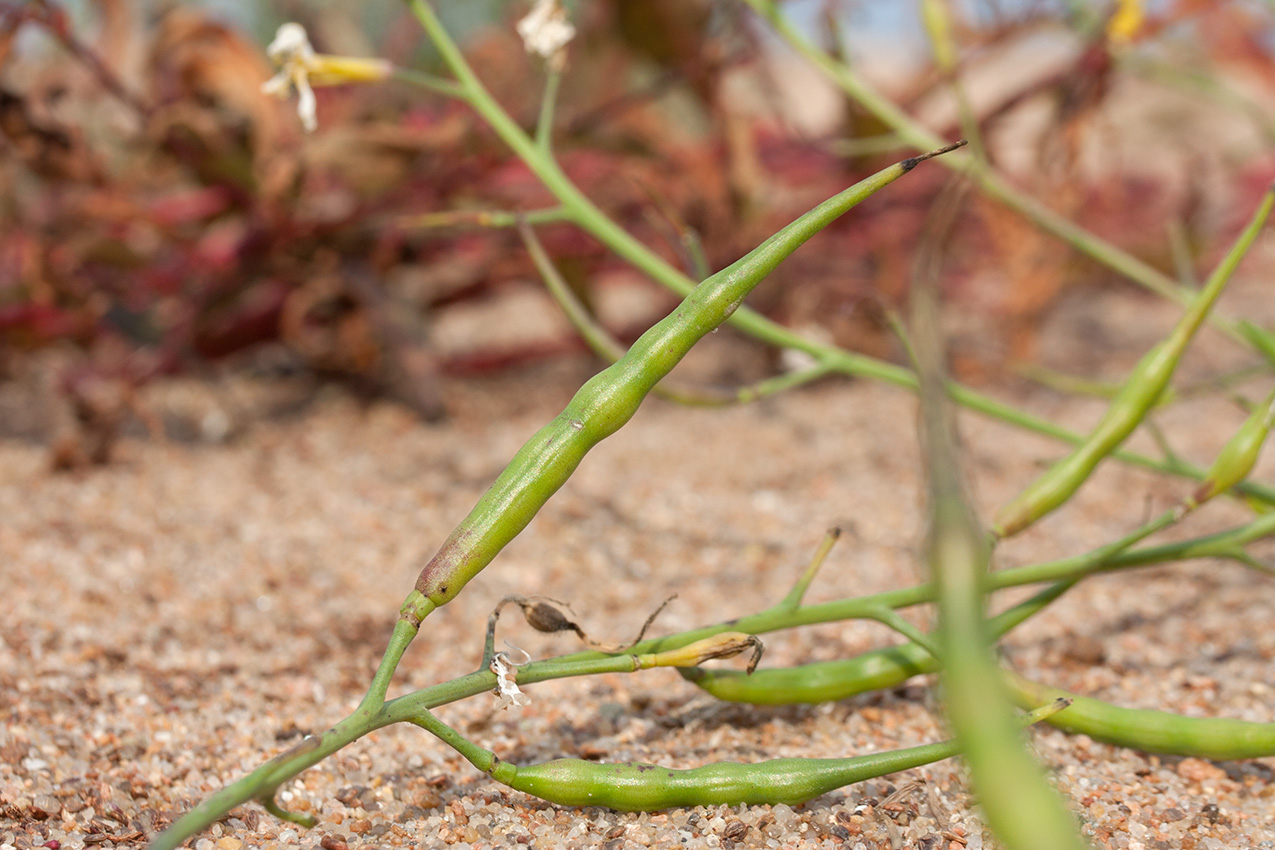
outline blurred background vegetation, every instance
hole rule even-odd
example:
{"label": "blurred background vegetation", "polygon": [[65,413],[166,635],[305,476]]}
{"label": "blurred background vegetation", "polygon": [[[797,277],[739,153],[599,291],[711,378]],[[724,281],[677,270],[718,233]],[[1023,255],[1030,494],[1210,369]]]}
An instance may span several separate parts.
{"label": "blurred background vegetation", "polygon": [[[434,67],[418,27],[397,0],[269,3],[3,0],[0,14],[0,386],[34,388],[41,404],[0,392],[0,433],[49,440],[58,468],[105,462],[121,428],[169,426],[148,412],[139,391],[170,375],[217,376],[229,370],[300,376],[312,387],[336,380],[372,396],[394,398],[430,421],[446,413],[439,378],[508,369],[584,350],[545,293],[514,232],[479,225],[481,211],[544,209],[553,200],[521,163],[463,106],[400,84],[318,90],[319,130],[304,134],[293,106],[261,95],[272,70],[262,49],[280,21],[299,20],[321,52],[385,57],[402,67]],[[1156,267],[1187,282],[1216,259],[1275,174],[1274,17],[1271,2],[1172,0],[1146,4],[1143,17],[1117,40],[1108,26],[1117,7],[1103,2],[952,0],[959,76],[993,164],[1023,190]],[[723,267],[806,208],[882,165],[911,154],[880,120],[820,78],[738,3],[722,0],[600,0],[572,6],[578,28],[557,111],[555,148],[568,174],[617,221],[686,269]],[[885,318],[904,298],[934,193],[950,176],[927,168],[841,221],[782,268],[749,302],[783,323],[878,356],[900,358]],[[1031,357],[1038,323],[1063,300],[1121,281],[991,200],[973,197],[958,222],[944,285],[950,300],[974,318],[958,344],[957,370],[973,381]],[[907,112],[948,139],[962,134],[950,77],[934,64],[915,5],[803,0],[784,7],[801,28],[848,58]],[[567,224],[540,230],[572,287],[617,337],[630,341],[675,301]],[[440,5],[490,89],[528,128],[535,125],[543,83],[539,64],[525,54],[512,26],[527,4],[486,0]],[[781,357],[760,353],[723,378],[754,379],[784,368]],[[225,430],[204,422],[205,439]]]}

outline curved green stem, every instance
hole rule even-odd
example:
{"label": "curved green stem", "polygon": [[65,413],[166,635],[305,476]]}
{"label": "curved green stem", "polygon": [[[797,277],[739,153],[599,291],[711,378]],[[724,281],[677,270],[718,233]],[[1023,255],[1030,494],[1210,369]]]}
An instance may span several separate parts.
{"label": "curved green stem", "polygon": [[[1036,199],[1020,191],[982,161],[969,154],[946,160],[947,167],[970,178],[982,191],[1074,248],[1152,292],[1185,306],[1192,300],[1194,293],[1151,266],[1052,210]],[[744,0],[784,41],[832,82],[884,123],[909,145],[921,149],[933,147],[935,136],[901,108],[867,84],[850,66],[831,57],[799,32],[787,19],[775,0]],[[1236,321],[1213,315],[1209,321],[1232,339],[1252,345],[1248,335]],[[1259,334],[1269,337],[1269,332],[1258,330]]]}
{"label": "curved green stem", "polygon": [[151,850],[173,850],[188,838],[206,829],[236,807],[252,800],[261,801],[271,812],[306,826],[306,817],[283,811],[273,799],[280,786],[305,770],[367,734],[394,721],[387,719],[384,708],[373,711],[360,708],[320,735],[307,737],[295,746],[267,762],[248,775],[215,793],[179,819],[150,843]]}
{"label": "curved green stem", "polygon": [[[679,295],[686,296],[697,284],[610,219],[569,180],[552,156],[545,153],[501,107],[482,84],[426,0],[409,0],[409,5],[465,93],[466,100],[560,202],[563,217],[581,227],[637,269]],[[728,319],[731,325],[765,343],[805,352],[832,371],[883,382],[916,392],[918,386],[915,374],[906,368],[811,340],[776,323],[743,306]],[[1001,421],[1074,445],[1082,443],[1085,437],[953,382],[947,383],[949,395],[962,406]],[[905,113],[852,78],[859,87],[850,92],[891,123],[900,122],[900,137],[915,147],[924,147],[931,134],[917,129]],[[1204,472],[1190,464],[1159,460],[1121,449],[1111,455],[1125,463],[1199,481]],[[1174,288],[1174,282],[1129,255],[1117,253],[1112,259],[1117,270]],[[776,30],[786,38],[798,39],[800,51],[827,72],[824,66],[838,67],[831,59],[815,60],[823,54],[786,28],[777,12]],[[1039,215],[1062,231],[1080,238],[1091,235],[1041,206]],[[1239,488],[1244,495],[1275,506],[1275,488],[1246,483]],[[766,17],[767,0],[746,0]],[[1174,300],[1188,301],[1191,294],[1172,289]],[[999,184],[994,180],[981,188],[995,195]],[[1039,204],[1015,193],[1011,195],[1026,205]],[[1261,336],[1261,329],[1253,328],[1249,336]],[[973,162],[969,157],[960,157],[963,164]]]}
{"label": "curved green stem", "polygon": [[[493,690],[497,682],[491,671],[482,670],[390,700],[374,710],[363,706],[320,736],[310,737],[215,794],[180,819],[150,845],[155,850],[170,850],[245,802],[267,799],[284,783],[360,737],[391,724],[409,720],[421,712]],[[518,669],[518,683],[526,685],[558,678],[632,671],[632,656],[674,649],[729,630],[759,634],[807,625],[868,617],[883,608],[898,609],[934,600],[934,586],[927,584],[867,596],[794,607],[788,599],[767,610],[728,622],[640,642],[623,655],[606,655],[592,650],[535,662]],[[990,590],[1050,582],[1067,582],[1088,575],[1189,559],[1223,557],[1246,561],[1244,546],[1275,533],[1275,512],[1230,530],[1199,538],[1105,556],[1096,553],[992,573],[987,580]],[[904,646],[881,650],[882,660],[854,673],[865,677],[862,690],[892,687],[908,677],[933,670],[925,664],[929,653]],[[999,632],[1007,629],[1035,610],[1021,606],[993,619],[991,628]],[[916,667],[908,676],[898,679],[896,660]],[[399,643],[392,641],[386,656],[396,659]],[[843,686],[846,670],[838,670],[836,677]],[[383,660],[378,678],[391,663]],[[395,634],[407,629],[400,620]],[[874,685],[872,675],[886,676]],[[758,671],[757,677],[774,671]]]}

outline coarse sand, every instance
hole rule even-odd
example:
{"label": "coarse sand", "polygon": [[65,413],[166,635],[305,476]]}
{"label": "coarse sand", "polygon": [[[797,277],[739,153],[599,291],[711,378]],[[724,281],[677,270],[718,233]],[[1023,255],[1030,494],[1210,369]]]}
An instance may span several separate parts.
{"label": "coarse sand", "polygon": [[[145,403],[164,418],[233,412],[230,438],[217,443],[126,437],[112,465],[75,473],[50,473],[48,447],[17,439],[0,440],[0,557],[5,602],[0,657],[0,847],[136,846],[209,794],[352,710],[363,693],[418,569],[526,438],[558,411],[591,367],[583,358],[445,386],[450,420],[425,426],[391,403],[363,404],[328,388],[293,415],[267,415],[296,385],[243,377],[153,386]],[[734,617],[772,605],[789,589],[828,526],[847,531],[809,593],[814,601],[915,584],[923,513],[912,395],[868,382],[832,381],[748,406],[706,411],[650,400],[625,430],[598,447],[534,522],[457,600],[431,615],[396,676],[391,695],[466,674],[478,664],[487,614],[509,592],[566,599],[593,637],[624,641],[670,593],[678,596],[654,624],[657,634]],[[419,728],[377,731],[282,788],[284,806],[318,815],[319,827],[305,832],[247,804],[190,843],[199,850],[289,847],[741,847],[950,848],[991,846],[958,759],[848,787],[801,806],[709,807],[641,815],[557,808],[493,783]],[[1129,706],[1272,721],[1275,633],[1269,627],[1271,578],[1232,563],[1209,560],[1092,578],[1004,641],[1004,660],[1027,676]],[[856,754],[944,737],[933,679],[832,704],[768,709],[717,703],[668,670],[534,684],[525,709],[500,711],[487,694],[439,710],[441,717],[505,759],[526,764],[564,755],[685,767],[713,761]],[[1032,744],[1099,848],[1275,847],[1275,759],[1223,763],[1139,754],[1037,727]],[[1074,503],[996,553],[999,568],[1084,551],[1118,536],[1188,492],[1187,483],[1108,463]],[[1173,319],[1173,309],[1125,293],[1061,311],[1041,350],[1089,374],[1118,377]],[[1013,495],[1060,447],[974,415],[961,416],[972,493],[983,515]],[[898,638],[876,625],[852,621],[768,636],[764,667],[842,657]],[[1156,419],[1182,457],[1204,464],[1244,417],[1236,405],[1215,396],[1171,406]],[[1068,427],[1087,428],[1102,406],[1024,387],[994,393]],[[508,616],[500,634],[538,658],[578,649],[574,636],[541,636]],[[1214,334],[1193,355],[1186,379],[1213,375],[1247,361]],[[1169,535],[1198,534],[1244,522],[1246,509],[1222,499]],[[1256,475],[1272,481],[1270,457]],[[928,625],[928,609],[908,613]]]}

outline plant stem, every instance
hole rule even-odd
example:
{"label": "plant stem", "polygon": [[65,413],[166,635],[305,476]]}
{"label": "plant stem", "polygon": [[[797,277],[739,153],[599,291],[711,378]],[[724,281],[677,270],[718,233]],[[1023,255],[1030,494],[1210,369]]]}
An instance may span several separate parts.
{"label": "plant stem", "polygon": [[[409,0],[409,5],[465,93],[465,98],[559,201],[564,219],[575,223],[643,273],[684,298],[697,284],[611,220],[570,181],[552,156],[541,150],[486,90],[426,0]],[[918,386],[915,374],[906,368],[805,338],[742,305],[728,320],[731,325],[759,340],[775,346],[805,352],[833,371],[888,383],[916,392]],[[960,405],[1000,421],[1074,445],[1082,443],[1085,437],[951,381],[947,392]],[[913,126],[909,117],[890,102],[862,86],[866,105],[873,111],[884,110],[881,117],[901,122],[900,137],[910,144],[922,147],[921,138],[933,139],[932,134]],[[1179,461],[1162,461],[1124,450],[1111,455],[1125,463],[1172,475],[1200,480],[1204,471]],[[1237,488],[1247,496],[1275,506],[1275,488],[1246,483]],[[821,56],[825,65],[833,62],[794,33],[787,33],[776,24],[781,35],[799,40],[793,44],[812,61]],[[1131,267],[1127,273],[1136,274],[1140,268],[1172,287],[1174,283],[1129,255],[1119,254]],[[1042,211],[1073,231],[1090,235],[1043,207]],[[746,0],[762,13],[766,0]],[[1189,292],[1169,296],[1181,301],[1190,298]],[[994,194],[994,183],[983,188]],[[1036,203],[1023,195],[1024,203]]]}
{"label": "plant stem", "polygon": [[[481,670],[448,682],[434,685],[386,702],[375,710],[362,707],[320,736],[309,738],[216,793],[181,818],[151,844],[152,850],[169,850],[213,823],[238,805],[270,796],[283,784],[346,745],[375,730],[416,716],[421,709],[431,709],[492,690],[497,682],[491,671]],[[819,623],[870,617],[882,608],[899,609],[932,601],[935,597],[934,585],[928,583],[867,596],[793,607],[788,598],[769,609],[731,621],[640,642],[620,656],[587,651],[534,662],[518,669],[518,683],[529,684],[560,678],[632,670],[631,655],[670,650],[729,630],[760,634]],[[1089,554],[996,572],[986,577],[989,590],[1075,579],[1090,575],[1187,559],[1223,557],[1246,561],[1245,545],[1275,533],[1275,512],[1230,530],[1189,540],[1108,555],[1109,545]],[[395,628],[395,635],[406,629],[402,620]]]}
{"label": "plant stem", "polygon": [[[982,161],[970,155],[947,158],[943,164],[954,171],[969,177],[982,191],[1074,248],[1154,293],[1185,306],[1192,300],[1193,293],[1153,267],[1052,210],[1036,199],[1020,191]],[[935,146],[938,138],[890,100],[873,89],[849,66],[832,58],[802,35],[790,24],[774,0],[744,0],[788,45],[813,65],[831,81],[889,127],[907,144],[922,150]],[[1265,352],[1252,342],[1238,322],[1218,316],[1211,316],[1210,322],[1233,340],[1246,343],[1266,356]],[[1269,339],[1271,333],[1259,329],[1259,333]]]}
{"label": "plant stem", "polygon": [[1079,850],[1086,847],[1073,816],[1047,782],[1043,770],[1027,750],[1025,740],[1013,722],[1008,694],[992,651],[994,639],[985,611],[989,585],[987,578],[991,552],[988,538],[965,497],[951,404],[943,385],[943,343],[939,329],[937,288],[931,279],[913,293],[916,356],[920,382],[922,454],[928,482],[929,532],[925,553],[937,595],[938,618],[937,645],[932,651],[944,665],[941,674],[945,695],[945,713],[965,756],[976,792],[993,832],[1010,850]]}

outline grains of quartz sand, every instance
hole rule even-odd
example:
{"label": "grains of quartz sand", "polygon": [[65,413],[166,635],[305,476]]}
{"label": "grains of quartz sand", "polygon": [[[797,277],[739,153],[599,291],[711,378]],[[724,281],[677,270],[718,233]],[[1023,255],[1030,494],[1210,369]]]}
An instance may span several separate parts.
{"label": "grains of quartz sand", "polygon": [[[180,443],[130,436],[112,466],[73,474],[50,474],[46,447],[15,440],[0,442],[0,552],[6,600],[0,659],[0,848],[135,846],[201,799],[356,706],[418,568],[526,437],[557,411],[588,369],[579,361],[514,376],[448,385],[449,422],[426,427],[388,403],[365,407],[330,391],[293,416],[266,415],[293,387],[238,378],[215,385],[157,385],[144,400],[158,417],[231,420],[229,443]],[[430,617],[397,676],[396,692],[448,679],[476,667],[486,614],[508,592],[567,599],[592,637],[623,641],[669,593],[680,595],[654,626],[664,632],[748,613],[774,603],[789,587],[827,526],[848,530],[810,594],[817,600],[914,583],[921,503],[911,397],[891,388],[839,381],[741,409],[703,411],[650,401],[626,429],[600,447],[510,549],[454,602]],[[290,847],[712,847],[975,848],[990,845],[957,760],[835,791],[804,806],[702,807],[646,815],[557,808],[495,785],[418,729],[385,729],[337,754],[281,789],[281,803],[319,818],[308,833],[246,805],[191,842],[199,850]],[[1030,676],[1127,705],[1271,721],[1275,636],[1268,626],[1270,580],[1231,564],[1207,562],[1093,579],[1006,641],[1008,661]],[[711,761],[856,754],[941,738],[931,681],[828,705],[770,709],[716,703],[663,670],[536,684],[525,710],[499,712],[487,695],[439,710],[442,717],[504,758],[525,764],[572,753],[607,761],[644,760],[683,768]],[[1035,747],[1099,848],[1275,847],[1275,760],[1215,763],[1132,753],[1046,729],[1032,731]],[[998,553],[1002,566],[1082,550],[1115,537],[1185,492],[1181,483],[1110,465],[1074,503]],[[1058,447],[969,416],[963,423],[976,498],[984,511],[1008,498]],[[894,638],[873,624],[846,623],[768,637],[767,665],[839,657]],[[1183,456],[1205,463],[1243,414],[1211,402],[1169,412],[1161,421]],[[1123,348],[1103,342],[1101,323],[1131,309],[1160,333],[1174,313],[1120,300],[1091,307],[1088,348],[1109,346],[1110,374],[1120,374],[1146,339]],[[1079,428],[1099,409],[1036,392],[1019,396],[1034,411]],[[577,648],[567,637],[535,634],[508,616],[501,633],[537,658]],[[1216,504],[1189,523],[1195,533],[1243,518],[1235,504]],[[1232,364],[1231,349],[1205,346],[1197,358],[1203,373]]]}

